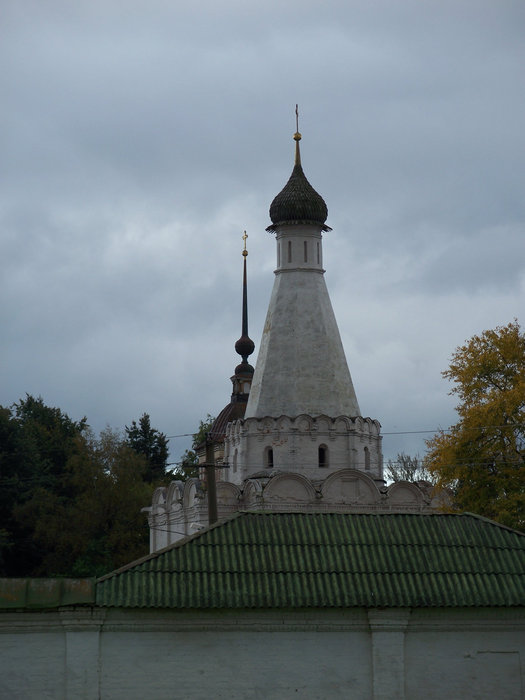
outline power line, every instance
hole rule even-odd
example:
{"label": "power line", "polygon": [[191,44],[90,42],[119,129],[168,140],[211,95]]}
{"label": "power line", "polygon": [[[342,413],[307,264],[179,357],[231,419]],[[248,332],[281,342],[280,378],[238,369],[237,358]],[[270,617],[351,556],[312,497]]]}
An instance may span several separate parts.
{"label": "power line", "polygon": [[[457,425],[449,428],[421,429],[416,430],[394,431],[382,432],[381,435],[401,435],[438,433],[443,432],[450,432],[456,429]],[[476,430],[514,428],[525,428],[525,423],[507,423],[509,424],[501,425],[473,426],[472,427],[462,426],[462,429],[469,430]],[[169,436],[166,436],[167,439],[172,439],[184,437],[193,437],[194,433],[187,433],[185,434],[181,434]],[[281,434],[292,434],[292,431],[277,430],[271,429],[267,433],[278,432]]]}
{"label": "power line", "polygon": [[[361,461],[353,462],[349,465],[348,461],[342,462],[331,462],[325,467],[319,467],[318,462],[306,462],[301,460],[296,462],[279,462],[279,465],[271,468],[263,466],[258,463],[244,463],[242,468],[252,470],[258,469],[258,474],[268,471],[268,479],[272,471],[291,470],[299,468],[302,469],[311,469],[322,474],[324,470],[343,469],[349,468],[357,470],[366,474],[369,473],[373,474],[375,470],[373,465],[368,470],[365,463]],[[487,458],[483,460],[472,460],[466,459],[455,461],[453,465],[445,465],[448,466],[464,466],[481,467],[493,465],[517,465],[524,464],[524,457],[519,456],[515,458],[499,458],[497,455],[492,458]],[[232,468],[231,464],[224,464],[216,463],[215,468],[221,470],[227,470],[225,474],[233,474]],[[403,461],[387,459],[383,464],[385,469],[390,465],[404,465]],[[422,468],[426,468],[424,457],[416,456],[419,461],[418,467]],[[197,469],[204,468],[204,464],[197,464],[193,466]],[[172,476],[177,477],[177,473],[171,472]]]}
{"label": "power line", "polygon": [[[410,434],[431,433],[452,432],[459,426],[454,426],[449,428],[439,428],[432,430],[415,430],[409,431],[387,432],[380,433],[383,435],[401,435]],[[510,424],[500,425],[476,426],[461,426],[460,430],[481,430],[511,428],[521,428],[525,427],[525,424],[519,423],[508,423]]]}
{"label": "power line", "polygon": [[[167,528],[169,529],[154,526],[150,526],[150,530],[153,530],[157,532],[164,532],[172,534],[178,534],[182,535],[187,538],[188,534],[188,533],[181,531]],[[198,530],[195,531],[198,532]]]}

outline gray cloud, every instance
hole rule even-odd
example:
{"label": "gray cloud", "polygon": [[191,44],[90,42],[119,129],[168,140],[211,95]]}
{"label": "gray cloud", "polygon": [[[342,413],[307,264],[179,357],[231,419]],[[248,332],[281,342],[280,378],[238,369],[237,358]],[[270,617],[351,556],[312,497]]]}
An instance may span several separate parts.
{"label": "gray cloud", "polygon": [[[257,7],[238,2],[80,2],[5,3],[0,40],[2,111],[0,118],[3,186],[0,198],[0,313],[4,342],[0,371],[1,405],[7,405],[30,391],[78,418],[85,414],[97,431],[107,423],[119,428],[148,410],[154,424],[170,435],[192,431],[206,412],[217,413],[230,397],[229,377],[238,359],[232,347],[240,332],[241,233],[249,230],[250,332],[257,345],[272,284],[274,241],[265,230],[269,203],[287,180],[292,166],[295,101],[300,103],[303,164],[311,183],[326,198],[332,232],[325,236],[325,260],[328,283],[361,406],[390,432],[445,426],[454,420],[453,404],[441,375],[454,348],[475,332],[519,318],[525,301],[524,231],[523,42],[524,9],[521,2],[341,2],[268,3]],[[385,436],[385,452],[424,450],[423,436]],[[175,458],[188,443],[172,441]]]}

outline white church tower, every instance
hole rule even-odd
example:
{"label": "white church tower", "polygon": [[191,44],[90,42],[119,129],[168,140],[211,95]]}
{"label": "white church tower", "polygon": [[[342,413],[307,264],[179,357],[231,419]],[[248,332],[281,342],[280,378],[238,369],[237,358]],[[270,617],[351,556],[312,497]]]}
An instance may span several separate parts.
{"label": "white church tower", "polygon": [[238,484],[261,471],[298,472],[310,479],[324,479],[329,473],[346,468],[365,471],[373,478],[382,479],[382,460],[380,426],[378,421],[362,417],[348,367],[324,277],[322,246],[322,234],[331,230],[325,223],[328,214],[325,202],[309,183],[302,169],[299,143],[301,136],[298,130],[295,135],[295,164],[289,180],[270,206],[271,225],[266,229],[276,234],[277,260],[274,284],[245,415],[227,427],[225,443],[225,461],[230,464],[229,481]]}
{"label": "white church tower", "polygon": [[[297,128],[295,163],[290,179],[271,204],[269,231],[276,234],[277,258],[274,284],[255,370],[247,361],[255,347],[248,335],[246,264],[246,234],[244,238],[242,334],[234,347],[242,359],[231,376],[233,388],[230,402],[219,414],[208,435],[214,449],[213,464],[217,470],[216,499],[219,520],[241,510],[284,512],[430,512],[441,506],[434,497],[431,484],[400,482],[388,485],[383,481],[380,423],[376,420],[362,417],[352,382],[324,278],[322,247],[322,234],[331,230],[326,224],[327,208],[322,198],[307,181],[301,165],[299,142],[301,137]],[[207,483],[198,477],[156,488],[148,514],[152,552],[169,545],[213,521],[207,507],[215,501]]]}

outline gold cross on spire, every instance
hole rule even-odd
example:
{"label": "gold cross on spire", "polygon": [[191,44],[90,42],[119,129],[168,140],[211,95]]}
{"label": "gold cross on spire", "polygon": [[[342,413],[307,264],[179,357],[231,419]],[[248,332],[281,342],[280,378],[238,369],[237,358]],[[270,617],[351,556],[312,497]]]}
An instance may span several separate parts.
{"label": "gold cross on spire", "polygon": [[293,137],[296,142],[297,142],[301,139],[301,135],[299,131],[298,122],[299,118],[298,111],[298,106],[296,103],[295,115],[296,113],[296,132]]}
{"label": "gold cross on spire", "polygon": [[295,115],[296,113],[296,132],[293,137],[296,143],[296,147],[295,162],[296,166],[301,164],[299,142],[302,138],[300,133],[298,129],[298,118],[299,120],[298,111],[298,106],[296,103]]}
{"label": "gold cross on spire", "polygon": [[248,252],[246,246],[246,241],[248,237],[248,235],[245,230],[242,237],[242,238],[244,242],[244,248],[242,252],[242,254],[245,258],[248,254]]}

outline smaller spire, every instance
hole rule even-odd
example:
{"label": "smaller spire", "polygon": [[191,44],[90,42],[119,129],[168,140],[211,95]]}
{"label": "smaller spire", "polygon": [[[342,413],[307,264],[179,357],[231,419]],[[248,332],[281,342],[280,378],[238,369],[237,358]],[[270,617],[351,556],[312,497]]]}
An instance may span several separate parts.
{"label": "smaller spire", "polygon": [[249,356],[253,353],[255,345],[248,335],[247,283],[247,272],[246,259],[248,254],[246,243],[248,236],[245,230],[242,237],[244,244],[242,252],[243,259],[243,290],[242,313],[242,335],[235,344],[235,351],[242,356],[242,362],[235,367],[234,375],[230,377],[233,386],[230,403],[219,413],[210,430],[209,434],[215,442],[220,442],[224,440],[228,423],[244,417],[254,372],[254,368],[247,361]]}
{"label": "smaller spire", "polygon": [[248,317],[247,294],[247,259],[248,253],[246,243],[248,235],[244,230],[243,237],[244,247],[242,252],[243,258],[243,288],[242,311],[242,334],[235,344],[235,350],[242,358],[242,363],[236,367],[235,374],[244,373],[253,374],[254,370],[252,366],[248,364],[248,357],[253,353],[255,346],[253,342],[248,335]]}

